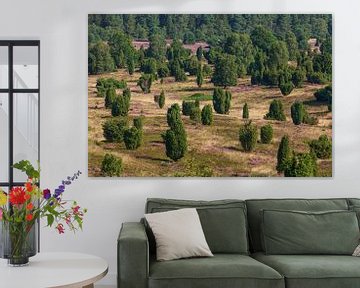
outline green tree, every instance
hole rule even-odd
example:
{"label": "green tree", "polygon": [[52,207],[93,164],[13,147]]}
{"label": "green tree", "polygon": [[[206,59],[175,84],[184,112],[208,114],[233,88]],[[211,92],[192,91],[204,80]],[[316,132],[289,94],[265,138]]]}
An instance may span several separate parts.
{"label": "green tree", "polygon": [[273,129],[271,125],[269,124],[266,125],[261,127],[260,131],[260,135],[261,143],[266,144],[267,144],[271,143],[273,136]]}
{"label": "green tree", "polygon": [[291,109],[291,114],[292,120],[295,125],[299,125],[303,123],[304,122],[304,118],[306,114],[305,108],[302,102],[296,101],[292,104]]}
{"label": "green tree", "polygon": [[330,54],[331,56],[332,52],[332,39],[331,37],[327,37],[323,43],[321,44],[320,49],[321,53],[324,54]]}
{"label": "green tree", "polygon": [[291,31],[289,31],[286,33],[285,40],[289,54],[289,60],[296,60],[298,56],[299,50],[298,43],[296,37],[296,35]]}
{"label": "green tree", "polygon": [[171,106],[167,111],[167,123],[171,130],[177,130],[178,126],[182,126],[182,122],[180,112],[180,106],[176,103],[172,105]]}
{"label": "green tree", "polygon": [[314,155],[310,153],[295,153],[291,158],[289,162],[286,166],[284,170],[284,173],[285,177],[313,177],[317,175],[317,167],[316,160]]}
{"label": "green tree", "polygon": [[288,135],[284,135],[281,140],[277,153],[277,164],[276,169],[279,173],[284,171],[289,163],[291,156],[291,151],[290,146],[289,139]]}
{"label": "green tree", "polygon": [[293,72],[292,77],[292,83],[293,83],[295,87],[302,87],[303,84],[306,79],[306,71],[305,69],[301,67],[297,67],[295,71]]}
{"label": "green tree", "polygon": [[127,86],[126,81],[123,80],[119,81],[113,78],[98,78],[97,81],[96,85],[97,91],[97,96],[101,97],[105,97],[106,95],[107,90],[111,88],[118,89],[125,89]]}
{"label": "green tree", "polygon": [[120,80],[120,81],[113,78],[98,78],[96,83],[96,87],[98,91],[103,90],[102,92],[103,92],[101,96],[105,96],[105,93],[107,89],[112,88],[119,89],[123,89],[127,88],[127,84],[125,80]]}
{"label": "green tree", "polygon": [[252,63],[251,64],[249,68],[251,76],[251,84],[253,85],[257,85],[262,83],[266,67],[265,64],[266,58],[266,54],[261,50],[256,50],[254,58],[254,62]]}
{"label": "green tree", "polygon": [[320,72],[314,72],[308,75],[307,74],[307,78],[308,82],[315,84],[325,84],[329,82],[328,76],[324,73]]}
{"label": "green tree", "polygon": [[164,107],[165,103],[165,95],[164,90],[162,90],[160,95],[158,103],[159,107],[160,108],[162,109]]}
{"label": "green tree", "polygon": [[327,102],[330,100],[328,99],[332,97],[332,86],[330,85],[323,88],[322,88],[318,90],[314,93],[314,97],[315,97],[317,101],[322,102]]}
{"label": "green tree", "polygon": [[287,34],[287,33],[291,28],[291,22],[290,15],[288,14],[279,14],[275,16],[275,24],[274,31],[278,37],[282,39],[286,38]]}
{"label": "green tree", "polygon": [[105,103],[105,108],[111,109],[112,106],[117,96],[116,97],[116,92],[115,88],[111,87],[113,88],[110,88],[106,90]]}
{"label": "green tree", "polygon": [[168,67],[167,63],[163,62],[162,63],[158,63],[158,68],[157,72],[158,76],[162,79],[169,76],[170,75],[170,71]]}
{"label": "green tree", "polygon": [[194,33],[190,31],[186,31],[184,34],[183,41],[184,44],[191,44],[195,43],[195,39],[196,41]]}
{"label": "green tree", "polygon": [[190,116],[191,112],[191,110],[195,108],[196,106],[194,101],[183,101],[182,104],[182,114],[186,116]]}
{"label": "green tree", "polygon": [[131,127],[124,131],[124,142],[127,150],[135,150],[140,147],[141,143],[141,134],[139,130],[135,127]]}
{"label": "green tree", "polygon": [[196,123],[200,123],[201,121],[201,111],[199,107],[197,106],[196,106],[192,108],[190,112],[190,116],[189,114],[191,120]]}
{"label": "green tree", "polygon": [[153,58],[157,60],[164,61],[166,58],[166,43],[164,35],[160,33],[156,33],[158,34],[154,34],[149,38],[150,44],[149,49],[148,47],[147,53],[148,57],[149,57]]}
{"label": "green tree", "polygon": [[213,71],[210,65],[204,64],[202,67],[203,72],[204,76],[204,77],[208,77],[208,76],[212,75]]}
{"label": "green tree", "polygon": [[156,75],[158,70],[157,69],[157,61],[153,58],[147,58],[142,62],[140,67],[140,71],[146,74],[149,74]]}
{"label": "green tree", "polygon": [[251,39],[253,44],[257,47],[264,51],[268,51],[270,45],[277,40],[275,35],[272,32],[272,31],[260,25],[257,25],[253,30],[251,33]]}
{"label": "green tree", "polygon": [[120,158],[118,158],[111,154],[106,153],[102,161],[101,170],[103,176],[109,177],[113,177],[117,176],[117,177],[121,176],[123,169],[122,159]]}
{"label": "green tree", "polygon": [[279,85],[291,82],[292,78],[293,72],[290,68],[285,68],[284,70],[278,71],[279,77],[278,81]]}
{"label": "green tree", "polygon": [[317,125],[319,122],[318,118],[317,118],[314,116],[310,116],[308,112],[305,109],[304,112],[303,123],[310,125]]}
{"label": "green tree", "polygon": [[258,131],[257,126],[252,124],[251,121],[247,121],[240,127],[239,134],[239,141],[245,152],[249,152],[254,150],[257,142],[258,136]]}
{"label": "green tree", "polygon": [[289,56],[288,50],[285,42],[281,41],[276,41],[272,43],[271,42],[269,51],[268,56],[267,67],[268,65],[269,70],[283,70],[288,66]]}
{"label": "green tree", "polygon": [[232,96],[230,92],[231,91],[220,89],[222,88],[216,88],[214,89],[213,98],[213,102],[214,110],[219,114],[228,114],[230,109]]}
{"label": "green tree", "polygon": [[174,61],[180,61],[189,57],[190,54],[188,50],[184,48],[182,43],[178,40],[175,39],[171,45],[169,49],[167,49],[167,60],[168,58],[169,62]]}
{"label": "green tree", "polygon": [[151,91],[151,87],[153,80],[153,75],[151,74],[142,74],[137,83],[138,87],[139,85],[141,89],[144,93],[150,93]]}
{"label": "green tree", "polygon": [[213,121],[213,112],[212,108],[210,104],[208,104],[204,106],[201,112],[201,120],[203,125],[212,125]]}
{"label": "green tree", "polygon": [[198,87],[201,87],[203,83],[203,73],[202,69],[201,64],[200,64],[197,71],[197,76],[196,80]]}
{"label": "green tree", "polygon": [[133,74],[135,70],[135,66],[134,57],[132,56],[133,57],[129,57],[127,60],[127,66],[128,72],[130,75],[134,75]]}
{"label": "green tree", "polygon": [[166,152],[167,157],[171,158],[172,160],[176,161],[182,158],[185,154],[187,150],[187,138],[186,134],[181,117],[180,112],[180,108],[178,104],[174,104],[168,109],[167,116],[167,122],[170,128],[165,132],[164,137]]}
{"label": "green tree", "polygon": [[181,132],[179,131],[170,129],[165,132],[165,137],[164,135],[165,141],[166,153],[167,157],[168,157],[174,161],[177,161],[183,157],[184,157],[187,150],[186,134],[184,134],[182,130]]}
{"label": "green tree", "polygon": [[212,80],[215,86],[222,86],[225,88],[229,86],[236,86],[237,84],[237,69],[236,60],[235,56],[231,55],[224,54],[224,55],[219,56],[217,60],[215,62],[215,68]]}
{"label": "green tree", "polygon": [[128,124],[126,118],[113,118],[105,121],[103,125],[103,135],[106,140],[110,142],[121,142],[123,141],[123,137],[124,131],[127,127]]}
{"label": "green tree", "polygon": [[192,76],[197,75],[200,63],[195,56],[193,56],[183,61],[184,65],[184,70],[187,72]]}
{"label": "green tree", "polygon": [[288,95],[292,92],[294,88],[294,84],[290,81],[285,83],[279,84],[280,93],[281,92],[283,96],[287,96]]}
{"label": "green tree", "polygon": [[108,32],[111,34],[108,40],[111,56],[115,63],[116,67],[120,68],[124,68],[127,66],[129,59],[134,57],[135,53],[135,50],[132,44],[131,38],[119,29],[114,29]]}
{"label": "green tree", "polygon": [[184,69],[181,67],[179,62],[177,61],[173,62],[175,63],[173,69],[173,76],[175,77],[175,81],[178,82],[183,82],[187,80],[187,77]]}
{"label": "green tree", "polygon": [[196,54],[198,61],[201,61],[203,57],[203,50],[202,46],[199,46],[196,51]]}
{"label": "green tree", "polygon": [[224,52],[228,54],[234,55],[236,58],[236,62],[238,70],[237,71],[237,77],[243,77],[246,75],[250,65],[254,60],[254,48],[252,44],[251,39],[249,35],[244,33],[233,33],[226,38],[224,45]]}
{"label": "green tree", "polygon": [[89,74],[101,74],[106,72],[110,72],[114,71],[115,67],[114,62],[112,58],[110,53],[110,49],[107,43],[103,42],[99,42],[93,45],[89,45],[88,71]]}
{"label": "green tree", "polygon": [[140,117],[136,117],[133,119],[133,123],[134,127],[135,127],[139,130],[143,130],[144,117],[142,116],[138,116]]}
{"label": "green tree", "polygon": [[322,159],[326,159],[331,158],[332,154],[332,143],[328,136],[324,134],[319,137],[319,139],[310,141],[309,144],[310,150],[315,154],[317,158]]}
{"label": "green tree", "polygon": [[243,111],[242,116],[243,119],[248,119],[249,117],[249,108],[247,103],[245,103],[243,107]]}
{"label": "green tree", "polygon": [[327,53],[325,54],[318,54],[314,56],[313,60],[313,64],[314,72],[318,72],[330,75],[332,74],[332,55]]}
{"label": "green tree", "polygon": [[111,106],[112,112],[112,116],[116,117],[117,116],[127,116],[130,107],[130,103],[131,93],[129,88],[128,88],[124,90],[122,96],[117,96],[112,104],[112,108]]}
{"label": "green tree", "polygon": [[269,112],[265,115],[265,119],[269,119],[273,120],[284,121],[286,120],[286,117],[284,113],[282,101],[274,99],[270,104],[269,108]]}
{"label": "green tree", "polygon": [[[281,70],[273,69],[269,70],[267,67],[264,72],[263,77],[261,80],[260,84],[262,84],[268,86],[279,86],[279,81],[281,81]],[[284,83],[283,81],[282,83]]]}

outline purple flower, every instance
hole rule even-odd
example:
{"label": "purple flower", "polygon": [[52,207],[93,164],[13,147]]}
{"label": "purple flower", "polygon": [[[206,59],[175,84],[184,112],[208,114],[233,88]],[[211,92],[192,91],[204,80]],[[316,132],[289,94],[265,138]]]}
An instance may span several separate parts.
{"label": "purple flower", "polygon": [[56,198],[57,198],[65,191],[60,189],[59,189],[55,189],[54,196]]}
{"label": "purple flower", "polygon": [[56,190],[55,188],[54,197],[59,200],[60,196],[65,190],[67,185],[70,185],[74,180],[78,179],[78,176],[82,174],[82,172],[78,170],[78,172],[74,173],[73,177],[69,176],[65,179],[67,180],[62,180],[61,185],[60,184]]}
{"label": "purple flower", "polygon": [[51,193],[49,189],[44,189],[43,191],[43,195],[44,199],[48,200],[51,196]]}

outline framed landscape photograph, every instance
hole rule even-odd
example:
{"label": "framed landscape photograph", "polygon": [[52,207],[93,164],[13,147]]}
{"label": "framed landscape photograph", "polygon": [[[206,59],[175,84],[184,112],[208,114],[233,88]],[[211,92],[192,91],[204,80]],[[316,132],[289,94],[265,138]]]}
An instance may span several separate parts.
{"label": "framed landscape photograph", "polygon": [[332,130],[332,14],[90,14],[88,20],[88,177],[309,177],[333,177]]}

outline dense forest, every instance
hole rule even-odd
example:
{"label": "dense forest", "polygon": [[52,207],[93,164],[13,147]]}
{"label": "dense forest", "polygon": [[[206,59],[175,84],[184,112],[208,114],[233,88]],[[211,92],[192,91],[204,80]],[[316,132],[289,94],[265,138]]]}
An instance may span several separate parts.
{"label": "dense forest", "polygon": [[[234,103],[231,87],[238,87],[240,79],[248,79],[251,87],[260,86],[278,90],[283,97],[290,95],[295,89],[302,90],[307,85],[318,85],[313,96],[319,104],[327,108],[328,113],[332,111],[332,14],[225,14],[146,14],[100,15],[88,15],[88,75],[102,75],[119,71],[126,71],[130,78],[137,77],[136,84],[144,94],[149,94],[156,84],[161,88],[159,95],[154,95],[155,100],[161,110],[165,105],[166,83],[165,79],[171,78],[177,83],[189,83],[191,78],[201,93],[206,85],[213,84],[212,95],[201,95],[169,106],[166,115],[168,130],[161,134],[167,157],[175,161],[182,159],[186,154],[189,145],[186,134],[186,128],[181,119],[181,115],[190,116],[191,121],[209,125],[214,123],[213,109],[217,115],[228,115]],[[127,126],[123,120],[116,123],[115,118],[128,116],[130,107],[132,90],[127,87],[126,78],[118,79],[97,76],[97,95],[104,98],[106,108],[111,110],[113,118],[103,125],[104,135],[107,141],[123,142],[128,150],[135,150],[143,144],[142,136],[143,116],[134,119],[134,126],[118,133],[120,138],[115,139],[110,135],[116,127]],[[295,154],[291,151],[286,152],[286,165],[282,167],[281,144],[286,145],[286,136],[280,143],[277,156],[277,173],[283,173],[287,176],[316,176],[316,159],[325,159],[331,157],[331,141],[324,135],[320,135],[319,139],[308,142],[310,154]],[[258,130],[249,116],[248,103],[243,103],[242,117],[245,121],[238,134],[240,143],[245,152],[253,151],[258,140]],[[291,106],[290,116],[294,125],[318,126],[319,121],[317,114],[307,112],[307,102],[295,100]],[[264,120],[287,121],[282,101],[274,96]],[[260,142],[264,144],[271,142],[273,129],[270,124],[260,130]],[[123,93],[117,95],[119,88]]]}
{"label": "dense forest", "polygon": [[116,14],[105,15],[97,14],[95,15],[89,15],[88,21],[89,29],[89,43],[94,43],[100,40],[109,40],[111,35],[111,30],[120,30],[131,37],[137,39],[146,39],[155,34],[162,34],[165,38],[182,40],[185,43],[191,43],[197,41],[207,41],[209,44],[217,46],[232,32],[250,34],[256,26],[260,25],[269,29],[280,39],[285,40],[288,32],[290,31],[294,33],[301,48],[305,50],[307,47],[307,40],[310,38],[316,38],[322,41],[331,36],[332,32],[332,14],[323,14],[319,15],[315,14],[228,14],[224,15],[218,14],[164,14],[160,15],[152,14],[124,14],[120,15]]}

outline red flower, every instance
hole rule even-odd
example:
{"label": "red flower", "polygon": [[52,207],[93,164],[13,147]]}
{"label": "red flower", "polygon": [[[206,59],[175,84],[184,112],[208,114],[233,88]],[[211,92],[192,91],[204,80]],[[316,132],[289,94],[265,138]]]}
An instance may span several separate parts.
{"label": "red flower", "polygon": [[24,200],[29,200],[31,197],[31,195],[27,193],[26,193],[24,197],[26,199]]}
{"label": "red flower", "polygon": [[29,192],[32,192],[33,191],[33,187],[31,183],[30,182],[26,182],[28,183],[25,183],[26,190]]}
{"label": "red flower", "polygon": [[56,226],[56,230],[57,229],[59,234],[63,234],[65,230],[63,226],[64,225],[60,223]]}
{"label": "red flower", "polygon": [[33,219],[33,215],[32,214],[28,214],[27,216],[26,214],[26,219],[27,221],[31,221]]}
{"label": "red flower", "polygon": [[9,195],[9,200],[10,204],[15,205],[20,205],[24,204],[26,200],[25,195],[25,189],[22,187],[13,187],[10,192]]}
{"label": "red flower", "polygon": [[73,213],[75,215],[79,214],[79,212],[80,206],[74,206],[76,207],[72,207]]}
{"label": "red flower", "polygon": [[28,205],[27,203],[26,209],[29,210],[33,209],[34,207],[35,206],[31,203],[29,203]]}

